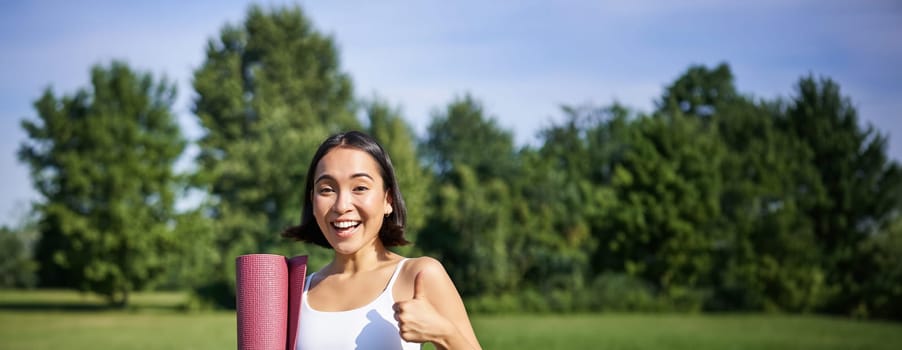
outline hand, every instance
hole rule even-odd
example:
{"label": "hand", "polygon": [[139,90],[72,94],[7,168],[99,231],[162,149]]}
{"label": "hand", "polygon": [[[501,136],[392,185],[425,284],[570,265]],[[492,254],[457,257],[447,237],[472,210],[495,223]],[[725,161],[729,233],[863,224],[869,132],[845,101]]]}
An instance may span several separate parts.
{"label": "hand", "polygon": [[393,307],[395,314],[395,318],[398,322],[401,338],[408,342],[424,343],[425,342],[435,342],[451,333],[454,326],[444,317],[440,315],[429,301],[426,296],[424,276],[427,272],[423,270],[415,275],[413,299],[405,301],[396,302]]}

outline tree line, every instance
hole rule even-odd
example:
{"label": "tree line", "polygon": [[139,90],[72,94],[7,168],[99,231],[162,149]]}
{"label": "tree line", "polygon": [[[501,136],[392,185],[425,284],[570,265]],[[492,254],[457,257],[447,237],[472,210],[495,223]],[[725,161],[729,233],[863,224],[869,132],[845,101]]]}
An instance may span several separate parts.
{"label": "tree line", "polygon": [[[750,311],[822,312],[863,317],[902,319],[902,177],[898,163],[886,155],[887,135],[860,123],[854,104],[830,78],[803,76],[790,96],[764,100],[737,91],[729,65],[692,66],[665,88],[651,112],[641,112],[620,104],[563,106],[560,121],[540,130],[538,143],[520,147],[475,96],[461,95],[433,114],[425,134],[419,139],[396,106],[381,98],[356,98],[351,80],[340,66],[334,39],[317,31],[299,7],[267,8],[252,6],[241,24],[227,24],[206,45],[206,59],[193,75],[193,115],[203,130],[191,170],[177,173],[173,165],[189,146],[173,115],[175,85],[117,61],[92,67],[90,86],[62,96],[48,88],[34,104],[37,116],[21,121],[29,139],[19,149],[19,158],[30,166],[33,185],[43,199],[34,205],[34,224],[17,230],[4,227],[0,240],[2,285],[76,288],[105,295],[112,304],[127,305],[130,292],[148,288],[192,289],[192,307],[234,306],[234,257],[246,253],[310,254],[313,268],[327,261],[331,251],[282,239],[278,232],[299,221],[306,168],[319,142],[332,133],[356,128],[374,135],[391,154],[409,210],[408,238],[416,244],[398,249],[401,254],[426,254],[441,259],[473,312],[669,311]],[[203,200],[195,209],[175,210],[178,197],[201,192]]]}

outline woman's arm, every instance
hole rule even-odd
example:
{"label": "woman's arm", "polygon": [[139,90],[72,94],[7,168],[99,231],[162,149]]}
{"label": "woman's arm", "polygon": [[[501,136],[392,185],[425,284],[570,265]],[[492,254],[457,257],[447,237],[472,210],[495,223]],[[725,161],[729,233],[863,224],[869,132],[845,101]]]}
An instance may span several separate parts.
{"label": "woman's arm", "polygon": [[431,342],[439,349],[481,349],[470,322],[460,295],[441,263],[433,258],[423,257],[410,260],[411,266],[407,271],[408,281],[412,281],[413,291],[411,300],[398,302],[394,305],[395,317],[398,321],[401,335],[404,340],[414,342]]}

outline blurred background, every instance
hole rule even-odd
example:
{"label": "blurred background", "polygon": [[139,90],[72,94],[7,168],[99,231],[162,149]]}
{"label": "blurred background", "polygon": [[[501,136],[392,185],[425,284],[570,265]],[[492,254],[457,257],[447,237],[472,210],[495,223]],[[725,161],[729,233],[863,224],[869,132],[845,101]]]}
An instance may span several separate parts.
{"label": "blurred background", "polygon": [[[876,0],[860,2],[827,1],[689,2],[547,1],[508,3],[411,1],[341,2],[160,1],[155,3],[18,1],[0,3],[0,93],[0,340],[0,348],[215,348],[234,346],[234,257],[248,253],[309,254],[313,270],[330,260],[330,250],[283,240],[278,232],[299,220],[306,168],[318,143],[334,132],[358,128],[375,136],[391,153],[410,215],[407,232],[414,245],[398,249],[401,254],[434,256],[443,262],[463,296],[485,348],[658,348],[894,348],[902,343],[902,140],[902,68],[902,3]],[[48,324],[58,329],[51,338],[41,334]]]}

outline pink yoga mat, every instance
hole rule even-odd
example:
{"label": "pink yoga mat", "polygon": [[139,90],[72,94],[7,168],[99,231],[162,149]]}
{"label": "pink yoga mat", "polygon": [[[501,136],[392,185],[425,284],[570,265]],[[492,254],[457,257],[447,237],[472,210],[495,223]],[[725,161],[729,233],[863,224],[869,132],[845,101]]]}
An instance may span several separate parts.
{"label": "pink yoga mat", "polygon": [[263,254],[250,254],[236,257],[236,303],[238,342],[238,350],[292,350],[296,347],[298,322],[300,317],[300,303],[306,275],[307,256],[299,256],[289,259],[281,255]]}

